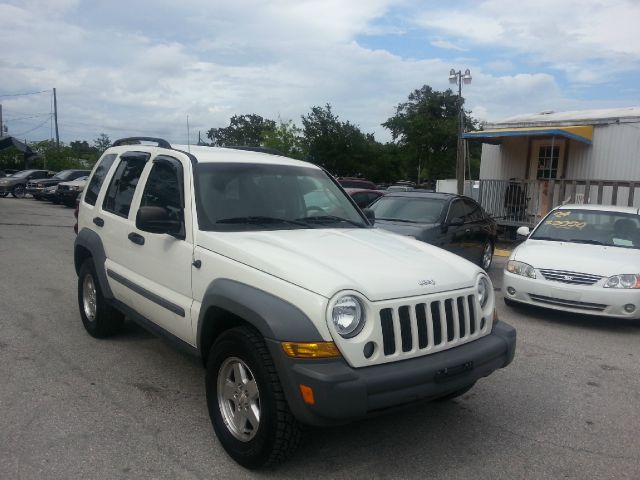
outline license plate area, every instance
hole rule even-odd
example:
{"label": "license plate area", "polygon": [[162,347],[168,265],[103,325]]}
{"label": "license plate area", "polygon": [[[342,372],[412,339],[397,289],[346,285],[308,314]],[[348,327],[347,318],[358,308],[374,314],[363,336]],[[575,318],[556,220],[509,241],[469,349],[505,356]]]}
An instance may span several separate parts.
{"label": "license plate area", "polygon": [[473,370],[473,361],[469,361],[459,365],[451,367],[444,368],[436,372],[435,377],[435,383],[442,383],[454,379],[459,376],[469,372]]}

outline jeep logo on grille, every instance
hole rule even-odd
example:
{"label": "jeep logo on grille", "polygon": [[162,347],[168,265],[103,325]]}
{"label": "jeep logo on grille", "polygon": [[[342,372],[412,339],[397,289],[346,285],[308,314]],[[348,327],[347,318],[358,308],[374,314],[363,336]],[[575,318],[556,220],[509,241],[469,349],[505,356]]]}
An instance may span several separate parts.
{"label": "jeep logo on grille", "polygon": [[417,283],[421,286],[427,286],[432,285],[430,286],[435,286],[436,284],[435,280],[429,279],[424,279],[426,280],[421,280]]}

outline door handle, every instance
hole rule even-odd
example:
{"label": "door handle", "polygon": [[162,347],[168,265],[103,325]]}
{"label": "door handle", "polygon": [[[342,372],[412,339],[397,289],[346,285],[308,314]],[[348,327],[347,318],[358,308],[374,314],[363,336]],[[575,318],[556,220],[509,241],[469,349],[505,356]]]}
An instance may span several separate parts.
{"label": "door handle", "polygon": [[94,217],[93,219],[93,223],[97,226],[99,227],[103,227],[104,225],[104,221],[102,218],[98,217]]}
{"label": "door handle", "polygon": [[139,245],[144,245],[145,241],[144,237],[134,232],[132,232],[128,234],[128,239],[132,242]]}

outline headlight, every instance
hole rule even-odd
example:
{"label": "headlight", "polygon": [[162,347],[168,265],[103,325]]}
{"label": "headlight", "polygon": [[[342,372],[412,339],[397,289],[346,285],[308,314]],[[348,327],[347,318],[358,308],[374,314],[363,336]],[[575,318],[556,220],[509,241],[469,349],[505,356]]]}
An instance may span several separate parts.
{"label": "headlight", "polygon": [[534,279],[536,278],[535,269],[531,265],[521,262],[513,260],[510,260],[507,265],[507,270],[508,272],[523,276]]}
{"label": "headlight", "polygon": [[359,299],[352,295],[345,295],[338,299],[332,309],[332,321],[337,332],[344,338],[351,338],[357,335],[363,329],[365,322],[365,318],[364,309]]}
{"label": "headlight", "polygon": [[636,289],[640,288],[640,275],[632,274],[623,274],[619,275],[615,275],[608,278],[604,285],[604,288],[629,289]]}
{"label": "headlight", "polygon": [[43,190],[46,192],[55,192],[57,188],[57,186],[51,186],[53,187],[48,187]]}
{"label": "headlight", "polygon": [[477,287],[478,300],[480,304],[481,308],[485,308],[489,299],[491,290],[491,285],[489,281],[486,277],[482,276],[478,282]]}

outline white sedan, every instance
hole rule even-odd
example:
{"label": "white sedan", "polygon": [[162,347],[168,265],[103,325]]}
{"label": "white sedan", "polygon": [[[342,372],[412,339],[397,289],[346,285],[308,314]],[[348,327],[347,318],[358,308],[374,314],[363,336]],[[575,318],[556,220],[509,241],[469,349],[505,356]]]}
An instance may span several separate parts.
{"label": "white sedan", "polygon": [[552,210],[530,233],[528,227],[520,227],[517,234],[529,237],[516,248],[511,255],[504,273],[504,300],[507,305],[526,304],[571,312],[630,319],[640,318],[640,219],[639,210],[635,208],[597,205],[565,205]]}

